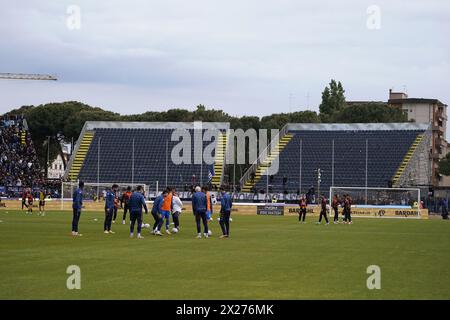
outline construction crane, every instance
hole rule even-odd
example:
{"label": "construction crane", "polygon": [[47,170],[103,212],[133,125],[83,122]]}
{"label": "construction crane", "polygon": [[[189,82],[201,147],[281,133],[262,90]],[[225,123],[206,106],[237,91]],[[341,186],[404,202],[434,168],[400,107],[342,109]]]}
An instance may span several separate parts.
{"label": "construction crane", "polygon": [[39,74],[33,74],[13,73],[0,73],[0,80],[2,79],[23,80],[57,80],[56,76],[51,75]]}

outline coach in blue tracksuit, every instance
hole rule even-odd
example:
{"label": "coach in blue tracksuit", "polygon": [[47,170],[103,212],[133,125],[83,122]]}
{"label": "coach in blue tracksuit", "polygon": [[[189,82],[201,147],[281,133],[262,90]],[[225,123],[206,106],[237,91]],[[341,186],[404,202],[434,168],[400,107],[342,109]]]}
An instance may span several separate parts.
{"label": "coach in blue tracksuit", "polygon": [[192,200],[192,205],[193,211],[196,221],[197,231],[198,235],[197,238],[202,238],[201,231],[200,220],[204,221],[203,222],[204,230],[204,235],[207,239],[209,237],[208,232],[208,222],[206,214],[207,208],[207,199],[205,193],[201,192],[201,187],[197,186],[193,195]]}
{"label": "coach in blue tracksuit", "polygon": [[226,192],[223,187],[220,188],[221,196],[221,201],[220,220],[220,224],[222,231],[223,235],[219,238],[228,238],[229,236],[230,222],[230,218],[232,205],[232,201],[231,196],[227,193]]}
{"label": "coach in blue tracksuit", "polygon": [[142,191],[142,186],[138,186],[135,192],[133,192],[129,200],[130,218],[131,223],[130,228],[130,238],[132,238],[134,233],[134,226],[136,222],[138,223],[137,228],[137,238],[144,238],[141,236],[142,218],[142,208],[144,208],[146,214],[148,211]]}
{"label": "coach in blue tracksuit", "polygon": [[112,184],[112,189],[106,193],[105,202],[105,215],[104,228],[104,232],[105,234],[109,233],[113,234],[115,232],[111,231],[111,227],[112,219],[115,207],[115,194],[119,185],[115,184],[113,186]]}
{"label": "coach in blue tracksuit", "polygon": [[82,235],[78,233],[78,226],[81,213],[81,211],[83,203],[83,194],[84,182],[80,181],[79,183],[79,187],[74,191],[73,196],[73,202],[72,206],[73,210],[72,229],[72,235],[75,236],[82,236]]}
{"label": "coach in blue tracksuit", "polygon": [[166,195],[168,190],[164,190],[163,193],[156,197],[153,203],[153,207],[152,208],[151,213],[155,221],[154,226],[153,224],[152,234],[156,234],[161,219],[162,203],[163,205],[164,195]]}

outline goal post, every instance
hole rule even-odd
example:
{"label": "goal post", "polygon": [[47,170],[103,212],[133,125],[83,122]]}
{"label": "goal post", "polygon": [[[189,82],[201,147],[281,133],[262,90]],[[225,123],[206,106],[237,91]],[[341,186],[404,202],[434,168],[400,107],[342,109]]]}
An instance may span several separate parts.
{"label": "goal post", "polygon": [[[145,195],[147,195],[149,191],[149,186],[145,184],[110,183],[89,183],[85,182],[83,190],[83,200],[94,201],[103,200],[104,196],[108,190],[110,190],[113,184],[118,184],[118,192],[119,196],[126,190],[128,186],[131,186],[133,190],[137,185],[141,185],[143,189]],[[61,189],[61,209],[64,209],[65,202],[70,202],[73,196],[73,192],[78,188],[78,182],[62,182]],[[71,206],[71,203],[66,205]]]}
{"label": "goal post", "polygon": [[421,214],[420,189],[416,188],[391,188],[359,187],[330,187],[330,202],[336,194],[341,200],[343,195],[349,195],[352,200],[352,212],[356,213],[357,217],[359,212],[363,216],[394,217],[420,218]]}

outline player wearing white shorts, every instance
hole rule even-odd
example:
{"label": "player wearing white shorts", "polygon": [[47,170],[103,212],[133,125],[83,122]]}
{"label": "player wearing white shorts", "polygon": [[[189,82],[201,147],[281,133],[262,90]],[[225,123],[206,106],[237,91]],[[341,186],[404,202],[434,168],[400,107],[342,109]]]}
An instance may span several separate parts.
{"label": "player wearing white shorts", "polygon": [[179,217],[181,214],[183,208],[183,204],[178,195],[175,191],[173,194],[172,201],[172,218],[174,223],[174,227],[172,230],[172,232],[177,233],[179,230],[180,225],[179,221]]}

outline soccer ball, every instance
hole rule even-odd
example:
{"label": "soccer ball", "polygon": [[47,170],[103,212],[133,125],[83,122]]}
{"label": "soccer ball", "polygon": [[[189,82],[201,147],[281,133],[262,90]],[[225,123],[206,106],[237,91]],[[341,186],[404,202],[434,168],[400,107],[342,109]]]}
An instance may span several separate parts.
{"label": "soccer ball", "polygon": [[178,231],[178,228],[174,228],[170,231],[173,233],[178,233],[179,229]]}
{"label": "soccer ball", "polygon": [[220,222],[220,217],[218,217],[217,220],[218,221]]}
{"label": "soccer ball", "polygon": [[144,223],[144,228],[150,228],[150,224],[146,223],[145,225]]}
{"label": "soccer ball", "polygon": [[232,219],[231,216],[229,220],[231,223]]}
{"label": "soccer ball", "polygon": [[211,236],[212,234],[211,230],[208,230],[208,236]]}

